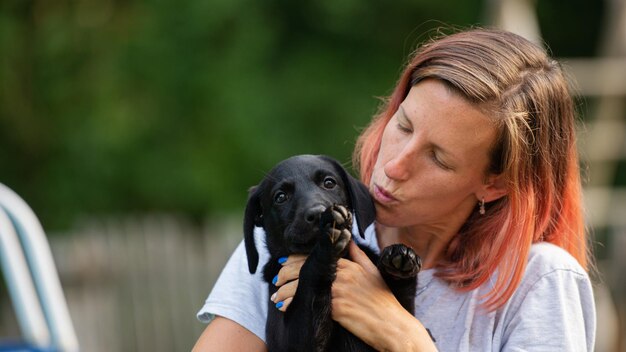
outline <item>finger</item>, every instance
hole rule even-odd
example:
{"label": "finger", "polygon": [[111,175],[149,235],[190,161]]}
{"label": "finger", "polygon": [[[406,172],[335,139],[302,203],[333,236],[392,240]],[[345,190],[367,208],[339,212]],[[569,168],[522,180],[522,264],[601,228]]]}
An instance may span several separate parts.
{"label": "finger", "polygon": [[360,265],[365,269],[369,271],[377,271],[377,268],[364,251],[359,248],[352,240],[349,244],[349,255],[352,261]]}
{"label": "finger", "polygon": [[304,262],[308,256],[307,255],[299,254],[292,254],[287,257],[283,257],[279,258],[279,263],[284,266],[287,265],[300,262]]}
{"label": "finger", "polygon": [[270,298],[272,302],[277,303],[284,300],[288,298],[292,298],[294,296],[298,286],[299,280],[294,280],[289,282],[282,286],[273,294],[271,298]]}
{"label": "finger", "polygon": [[352,266],[359,267],[361,266],[349,259],[341,258],[340,258],[337,263],[337,268],[340,269],[344,269]]}
{"label": "finger", "polygon": [[288,298],[283,301],[276,303],[276,307],[279,311],[284,312],[286,311],[292,301],[293,298]]}
{"label": "finger", "polygon": [[300,261],[296,261],[289,263],[285,263],[281,269],[279,270],[278,274],[273,282],[277,286],[281,286],[287,282],[295,280],[299,278],[299,273],[304,263],[304,260]]}

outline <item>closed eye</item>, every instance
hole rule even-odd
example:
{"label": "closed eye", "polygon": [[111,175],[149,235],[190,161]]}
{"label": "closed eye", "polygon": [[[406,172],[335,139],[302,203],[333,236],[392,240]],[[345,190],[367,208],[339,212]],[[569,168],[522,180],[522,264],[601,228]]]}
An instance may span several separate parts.
{"label": "closed eye", "polygon": [[445,170],[446,170],[450,171],[454,169],[448,165],[439,158],[436,152],[437,151],[432,150],[431,153],[431,158],[436,165]]}
{"label": "closed eye", "polygon": [[396,126],[399,131],[405,134],[409,134],[413,131],[410,128],[406,127],[399,123]]}
{"label": "closed eye", "polygon": [[403,107],[400,105],[396,114],[397,126],[396,124],[397,129],[403,133],[408,134],[413,132],[413,130],[412,125],[410,121],[407,117]]}

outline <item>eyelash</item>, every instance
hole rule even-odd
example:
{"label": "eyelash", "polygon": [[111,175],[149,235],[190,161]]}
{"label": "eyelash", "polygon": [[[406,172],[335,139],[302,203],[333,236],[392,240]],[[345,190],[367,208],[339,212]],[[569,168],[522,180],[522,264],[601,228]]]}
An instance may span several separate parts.
{"label": "eyelash", "polygon": [[431,153],[431,159],[440,167],[445,170],[451,170],[453,169],[442,162],[442,161],[438,159],[435,152],[433,150]]}
{"label": "eyelash", "polygon": [[403,133],[407,133],[407,134],[412,132],[413,131],[409,128],[402,126],[399,122],[397,125],[398,130],[399,130]]}

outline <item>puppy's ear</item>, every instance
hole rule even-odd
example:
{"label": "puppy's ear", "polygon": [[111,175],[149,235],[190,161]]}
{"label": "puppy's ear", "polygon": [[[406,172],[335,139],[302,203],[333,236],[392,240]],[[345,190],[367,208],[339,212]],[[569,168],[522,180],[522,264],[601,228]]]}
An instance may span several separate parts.
{"label": "puppy's ear", "polygon": [[244,218],[244,241],[248,263],[250,273],[255,273],[258,265],[259,257],[255,244],[254,235],[254,226],[262,226],[262,211],[260,203],[260,187],[256,186],[250,188],[248,201],[245,209]]}
{"label": "puppy's ear", "polygon": [[326,156],[322,156],[322,159],[326,160],[334,165],[342,179],[347,191],[350,203],[349,206],[356,215],[359,233],[363,239],[364,237],[364,231],[375,219],[375,207],[367,186],[349,174],[339,162],[332,158]]}

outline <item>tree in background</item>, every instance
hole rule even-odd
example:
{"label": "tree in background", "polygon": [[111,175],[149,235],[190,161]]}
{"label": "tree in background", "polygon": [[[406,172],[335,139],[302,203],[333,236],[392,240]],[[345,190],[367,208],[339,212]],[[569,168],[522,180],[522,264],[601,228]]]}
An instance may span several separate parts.
{"label": "tree in background", "polygon": [[[380,102],[376,97],[387,95],[407,55],[437,27],[481,25],[484,1],[384,1],[278,0],[144,1],[84,0],[80,1],[11,0],[0,2],[0,180],[20,193],[34,208],[47,228],[64,229],[81,215],[158,211],[183,213],[198,219],[208,215],[241,209],[248,191],[274,163],[290,155],[302,153],[329,154],[348,164],[358,130],[366,125]],[[555,0],[538,2],[543,33],[555,56],[592,56],[601,18],[601,2],[572,1],[565,8]]]}

